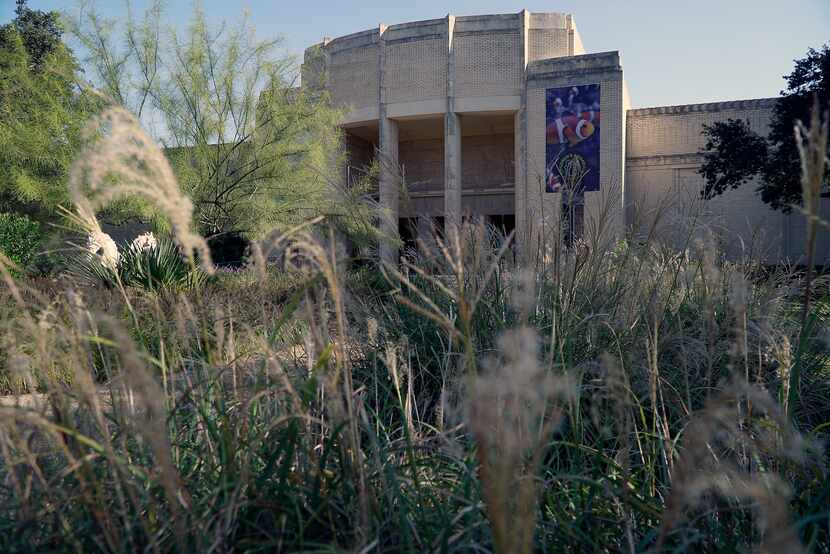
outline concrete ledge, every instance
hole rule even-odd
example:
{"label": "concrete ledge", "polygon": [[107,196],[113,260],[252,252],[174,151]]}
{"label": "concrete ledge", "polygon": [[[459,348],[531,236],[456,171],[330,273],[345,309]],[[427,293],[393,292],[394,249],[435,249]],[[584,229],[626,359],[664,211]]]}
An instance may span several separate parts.
{"label": "concrete ledge", "polygon": [[324,44],[325,49],[332,54],[337,52],[361,47],[372,46],[378,43],[380,35],[380,30],[377,28],[351,34],[336,38]]}
{"label": "concrete ledge", "polygon": [[505,95],[503,96],[465,97],[458,97],[454,98],[454,111],[459,114],[481,112],[496,112],[500,111],[507,112],[517,112],[521,107],[521,95]]}
{"label": "concrete ledge", "polygon": [[462,189],[462,196],[468,197],[471,196],[488,196],[506,194],[512,194],[515,192],[515,188],[512,183],[511,183],[503,188],[482,188],[480,189],[474,188],[469,182],[466,189]]}
{"label": "concrete ledge", "polygon": [[438,36],[446,37],[448,30],[448,21],[445,17],[441,19],[436,19],[391,25],[383,32],[383,39],[390,43],[418,39],[430,38]]}
{"label": "concrete ledge", "polygon": [[[489,196],[505,194],[512,194],[515,192],[515,188],[512,183],[506,183],[504,188],[488,188],[478,189],[472,188],[472,184],[468,183],[464,186],[468,187],[462,190],[462,196],[466,197],[483,196]],[[417,191],[409,192],[408,195],[411,198],[428,198],[443,197],[444,195],[443,189],[438,191]]]}
{"label": "concrete ledge", "polygon": [[386,109],[387,117],[395,119],[416,118],[423,116],[438,115],[442,115],[446,112],[447,102],[445,97],[440,98],[406,102],[390,103],[386,105]]}
{"label": "concrete ledge", "polygon": [[628,110],[627,117],[633,117],[653,115],[675,115],[702,112],[715,112],[727,110],[747,110],[772,109],[775,105],[778,99],[776,98],[763,98],[759,99],[752,99],[704,103],[680,105],[658,107],[642,108]]}
{"label": "concrete ledge", "polygon": [[509,30],[518,32],[523,27],[523,14],[520,12],[512,14],[501,14],[474,16],[457,16],[455,22],[455,33],[505,31]]}
{"label": "concrete ledge", "polygon": [[670,154],[647,156],[629,157],[625,159],[626,168],[634,169],[641,168],[650,168],[658,166],[683,166],[698,167],[701,162],[701,156],[697,153],[682,153],[680,154]]}
{"label": "concrete ledge", "polygon": [[350,110],[343,119],[342,125],[346,126],[365,122],[376,121],[379,119],[379,109],[377,105],[368,107]]}

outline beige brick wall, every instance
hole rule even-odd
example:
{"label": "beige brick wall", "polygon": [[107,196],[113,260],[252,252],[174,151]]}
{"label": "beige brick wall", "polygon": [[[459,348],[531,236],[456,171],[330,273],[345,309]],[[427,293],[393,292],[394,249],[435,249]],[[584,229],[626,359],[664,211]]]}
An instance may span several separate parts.
{"label": "beige brick wall", "polygon": [[622,188],[624,177],[623,138],[624,134],[623,77],[617,52],[610,52],[538,62],[529,66],[527,88],[527,154],[525,158],[527,206],[525,213],[517,213],[517,223],[520,235],[529,236],[531,249],[550,234],[554,233],[559,220],[561,201],[561,193],[546,193],[544,183],[545,161],[545,91],[549,88],[599,83],[602,120],[600,131],[600,191],[585,193],[585,218],[586,230],[598,226],[602,205],[607,204],[615,208],[602,223],[608,226],[610,235],[618,236],[622,234]]}
{"label": "beige brick wall", "polygon": [[[567,56],[580,44],[571,16],[555,13],[526,14],[521,12],[514,14],[460,17],[454,18],[453,45],[449,44],[449,23],[447,19],[431,20],[386,26],[327,41],[322,44],[324,69],[313,55],[313,47],[307,51],[303,73],[306,83],[316,82],[322,76],[336,104],[357,110],[377,106],[380,101],[379,90],[383,92],[383,101],[389,104],[428,101],[447,97],[448,79],[453,78],[453,95],[459,98],[500,97],[522,95],[524,88],[525,47],[528,61]],[[453,75],[448,75],[448,52],[451,47],[454,55]],[[527,46],[523,42],[523,27],[527,18]],[[380,43],[385,50],[380,56]]]}
{"label": "beige brick wall", "polygon": [[652,233],[681,249],[708,234],[721,244],[727,254],[734,259],[748,255],[771,263],[787,257],[798,257],[797,246],[788,240],[789,229],[799,226],[799,216],[788,217],[767,207],[756,194],[757,182],[752,182],[705,202],[699,197],[705,181],[697,172],[701,161],[698,152],[705,144],[701,125],[732,118],[748,120],[752,129],[761,134],[767,133],[773,100],[761,99],[634,110],[629,111],[627,122],[627,192],[626,197],[628,220],[635,237]]}
{"label": "beige brick wall", "polygon": [[572,31],[573,37],[573,50],[572,55],[581,55],[587,53],[585,49],[578,29],[574,26]]}
{"label": "beige brick wall", "polygon": [[379,71],[378,73],[379,54],[377,45],[369,45],[335,52],[331,54],[328,66],[329,88],[333,100],[336,105],[358,108],[377,105],[378,101]]}
{"label": "beige brick wall", "polygon": [[463,189],[467,191],[475,189],[513,188],[515,176],[514,163],[514,135],[510,133],[499,134],[470,136],[462,136],[462,179]]}
{"label": "beige brick wall", "polygon": [[446,96],[447,64],[447,37],[434,37],[426,39],[405,40],[389,43],[386,47],[386,59],[383,85],[386,89],[388,102],[397,102],[438,98]]}
{"label": "beige brick wall", "polygon": [[627,155],[634,158],[638,157],[660,155],[694,153],[704,146],[705,141],[701,133],[702,125],[733,118],[749,120],[751,127],[755,130],[765,132],[770,117],[771,100],[751,100],[749,101],[737,101],[633,110],[629,112]]}
{"label": "beige brick wall", "polygon": [[311,90],[325,90],[327,87],[327,79],[326,56],[324,49],[324,44],[322,43],[310,47],[305,50],[303,62],[301,68],[301,86]]}
{"label": "beige brick wall", "polygon": [[554,13],[534,13],[529,15],[528,28],[528,62],[544,59],[572,55],[571,38],[573,19],[570,15]]}
{"label": "beige brick wall", "polygon": [[530,28],[528,35],[528,61],[536,61],[542,59],[566,56],[569,55],[569,34],[567,29],[536,29]]}
{"label": "beige brick wall", "polygon": [[444,152],[443,138],[433,139],[412,140],[402,141],[399,146],[399,160],[405,179],[408,192],[443,192]]}
{"label": "beige brick wall", "polygon": [[456,96],[482,96],[519,94],[523,83],[523,73],[520,62],[522,49],[520,31],[516,30],[492,32],[460,32],[455,34],[453,47],[455,54],[455,84]]}

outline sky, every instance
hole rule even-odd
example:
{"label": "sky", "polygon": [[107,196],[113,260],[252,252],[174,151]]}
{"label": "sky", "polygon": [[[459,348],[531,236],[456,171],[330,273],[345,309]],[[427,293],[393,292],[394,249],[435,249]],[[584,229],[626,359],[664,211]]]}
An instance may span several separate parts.
{"label": "sky", "polygon": [[[246,9],[260,39],[282,37],[284,50],[301,58],[303,49],[327,36],[334,37],[372,28],[381,23],[390,24],[455,15],[514,13],[524,8],[534,12],[554,11],[573,14],[587,52],[619,51],[634,107],[643,107],[776,96],[784,86],[782,76],[790,72],[795,58],[803,57],[809,48],[830,42],[830,0],[560,0],[554,1],[508,0],[200,0],[208,17],[213,23],[237,21]],[[192,0],[168,0],[165,19],[170,26],[185,28],[194,7]],[[76,0],[29,0],[30,8],[46,10],[76,10]],[[96,0],[98,11],[115,18],[126,13],[125,0]],[[13,18],[15,0],[0,0],[0,24]],[[151,0],[131,0],[136,13]]]}

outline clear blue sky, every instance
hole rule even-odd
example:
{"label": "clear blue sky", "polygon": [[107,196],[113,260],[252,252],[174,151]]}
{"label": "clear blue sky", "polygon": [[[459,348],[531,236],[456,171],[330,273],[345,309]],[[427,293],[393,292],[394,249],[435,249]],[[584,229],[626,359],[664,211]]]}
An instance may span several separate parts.
{"label": "clear blue sky", "polygon": [[[507,0],[201,0],[206,12],[213,21],[237,20],[244,9],[248,10],[261,38],[283,37],[286,50],[300,56],[304,48],[326,36],[334,37],[370,28],[380,23],[390,24],[446,16],[517,12],[524,8],[534,11],[559,11],[573,14],[588,52],[619,50],[634,106],[641,107],[723,100],[775,96],[783,87],[781,76],[790,71],[794,58],[803,56],[809,47],[817,47],[830,40],[830,0],[561,0],[557,1]],[[169,24],[180,27],[187,23],[194,3],[190,0],[168,0],[166,18]],[[125,0],[97,0],[98,10],[112,17],[125,13]],[[30,0],[30,6],[37,9],[73,9],[75,0]],[[0,0],[0,23],[13,17],[14,0]],[[131,0],[137,10],[148,4],[148,0]]]}

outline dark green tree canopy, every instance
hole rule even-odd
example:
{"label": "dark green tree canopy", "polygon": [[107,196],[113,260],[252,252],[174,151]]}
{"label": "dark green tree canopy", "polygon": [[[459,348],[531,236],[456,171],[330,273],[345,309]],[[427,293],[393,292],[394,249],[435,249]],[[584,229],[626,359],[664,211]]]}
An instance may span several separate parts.
{"label": "dark green tree canopy", "polygon": [[57,12],[46,12],[30,9],[27,5],[29,0],[17,0],[15,14],[14,26],[22,38],[25,47],[34,68],[41,68],[47,56],[56,50],[61,43],[62,31],[59,24],[60,16]]}
{"label": "dark green tree canopy", "polygon": [[[763,201],[773,208],[787,212],[791,206],[801,204],[801,193],[799,157],[794,138],[795,121],[809,122],[811,110],[816,100],[824,111],[830,104],[830,44],[818,49],[810,49],[804,58],[796,60],[793,71],[785,77],[786,85],[774,107],[768,135],[764,137],[752,130],[746,121],[733,119],[704,126],[703,132],[707,140],[702,150],[703,162],[699,171],[706,181],[702,196],[710,198],[739,187],[755,177],[760,177],[758,191]],[[825,187],[830,181],[830,173],[825,177]]]}

